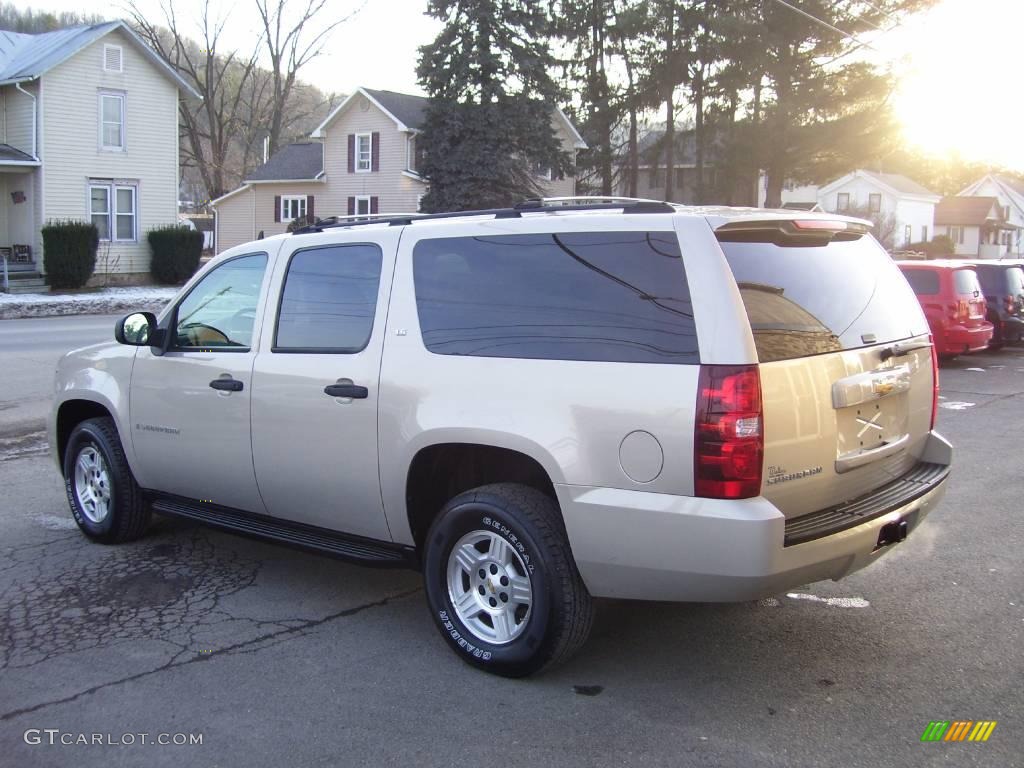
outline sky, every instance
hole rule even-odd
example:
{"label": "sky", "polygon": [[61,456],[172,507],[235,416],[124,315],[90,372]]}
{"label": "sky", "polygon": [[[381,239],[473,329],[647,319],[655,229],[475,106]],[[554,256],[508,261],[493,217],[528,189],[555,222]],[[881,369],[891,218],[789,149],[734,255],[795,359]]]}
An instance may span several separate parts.
{"label": "sky", "polygon": [[[967,159],[997,163],[1024,171],[1024,97],[1017,94],[1021,39],[1024,28],[1024,0],[941,0],[936,7],[885,33],[868,38],[875,50],[871,54],[884,66],[892,66],[900,81],[893,104],[908,143],[935,154],[958,154]],[[441,25],[423,14],[427,0],[329,0],[327,12],[342,15],[361,6],[358,13],[334,32],[323,55],[303,70],[301,77],[327,92],[346,93],[360,85],[409,93],[421,93],[415,75],[418,47],[433,39]],[[247,0],[209,0],[212,6],[230,14],[223,44],[241,49],[249,48],[256,38],[258,21]],[[113,6],[94,0],[37,0],[31,5],[41,10],[84,12],[119,16],[119,0]],[[179,20],[197,12],[204,0],[174,0]],[[139,8],[152,20],[162,16],[160,0],[135,0]]]}

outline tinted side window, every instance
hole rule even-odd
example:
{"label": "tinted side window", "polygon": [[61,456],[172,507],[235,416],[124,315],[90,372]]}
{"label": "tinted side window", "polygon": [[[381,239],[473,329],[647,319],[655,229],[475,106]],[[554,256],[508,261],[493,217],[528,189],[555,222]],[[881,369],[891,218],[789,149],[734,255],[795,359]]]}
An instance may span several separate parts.
{"label": "tinted side window", "polygon": [[976,292],[980,293],[981,289],[976,274],[973,270],[956,270],[953,272],[954,278],[954,290],[957,295],[972,295]]}
{"label": "tinted side window", "polygon": [[267,254],[257,254],[230,260],[213,269],[196,284],[178,306],[175,313],[175,343],[177,348],[222,348],[228,350],[244,350],[251,346],[253,329],[261,287],[267,262]]}
{"label": "tinted side window", "polygon": [[426,348],[439,354],[546,359],[659,363],[699,363],[699,359],[688,286],[676,235],[672,232],[590,232],[431,239],[418,242],[414,251],[414,275],[418,314]]}
{"label": "tinted side window", "polygon": [[354,353],[364,349],[371,335],[377,299],[383,253],[377,245],[357,244],[305,249],[294,254],[288,266],[281,298],[278,323],[273,351]]}
{"label": "tinted side window", "polygon": [[911,287],[917,295],[935,295],[939,293],[939,274],[933,271],[922,269],[908,269],[904,271],[904,275]]}
{"label": "tinted side window", "polygon": [[740,290],[751,327],[760,362],[790,359],[862,347],[909,338],[927,332],[928,328],[919,303],[895,264],[873,238],[866,236],[850,241],[836,241],[824,246],[786,246],[762,242],[721,242],[722,247]]}

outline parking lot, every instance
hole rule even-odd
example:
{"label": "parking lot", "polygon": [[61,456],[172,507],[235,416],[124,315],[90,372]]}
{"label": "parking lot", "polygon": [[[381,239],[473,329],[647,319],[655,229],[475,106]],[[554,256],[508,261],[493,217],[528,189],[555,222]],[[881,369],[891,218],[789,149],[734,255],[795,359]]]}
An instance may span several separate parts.
{"label": "parking lot", "polygon": [[[945,501],[895,552],[843,582],[812,584],[753,604],[678,605],[600,601],[591,641],[568,665],[533,679],[512,681],[477,673],[452,655],[429,620],[417,573],[367,569],[170,520],[158,520],[144,540],[117,548],[88,544],[67,512],[62,483],[37,430],[56,356],[18,348],[0,333],[0,366],[11,378],[0,407],[0,766],[224,765],[443,765],[491,762],[521,765],[792,766],[1024,765],[1024,717],[1022,708],[1024,617],[1022,434],[1024,430],[1024,347],[961,358],[943,366],[939,430],[956,445],[955,469]],[[921,743],[922,732],[931,720],[998,720],[987,743]],[[163,734],[201,734],[202,744],[142,744]],[[60,744],[63,735],[100,734],[111,744]],[[58,729],[52,745],[45,729]]]}

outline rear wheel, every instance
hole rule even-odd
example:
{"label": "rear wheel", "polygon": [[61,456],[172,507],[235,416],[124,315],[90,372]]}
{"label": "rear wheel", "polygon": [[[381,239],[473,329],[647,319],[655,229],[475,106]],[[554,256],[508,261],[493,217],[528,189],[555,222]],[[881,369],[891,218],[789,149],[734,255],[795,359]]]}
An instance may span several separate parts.
{"label": "rear wheel", "polygon": [[431,526],[425,543],[424,575],[427,598],[431,613],[446,641],[461,658],[479,668],[502,676],[521,677],[566,660],[583,644],[590,630],[593,604],[575,565],[556,503],[538,490],[517,484],[506,483],[484,486],[461,494],[448,503]]}
{"label": "rear wheel", "polygon": [[108,417],[84,420],[74,428],[69,438],[64,457],[64,473],[66,493],[72,513],[79,527],[89,538],[102,543],[120,543],[138,538],[144,533],[150,518],[150,511],[128,465],[114,421]]}

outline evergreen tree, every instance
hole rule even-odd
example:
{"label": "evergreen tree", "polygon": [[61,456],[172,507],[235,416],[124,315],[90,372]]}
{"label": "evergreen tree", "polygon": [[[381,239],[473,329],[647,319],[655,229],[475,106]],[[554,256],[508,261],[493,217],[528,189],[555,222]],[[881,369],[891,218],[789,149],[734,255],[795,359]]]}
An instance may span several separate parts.
{"label": "evergreen tree", "polygon": [[533,0],[429,0],[428,14],[445,22],[435,41],[422,47],[417,74],[430,99],[424,123],[422,141],[426,150],[421,170],[431,184],[421,204],[426,211],[463,210],[505,206],[542,194],[538,172],[550,170],[557,176],[571,171],[571,159],[561,148],[552,121],[559,94],[550,70],[554,63],[547,39],[553,25],[541,5]]}

